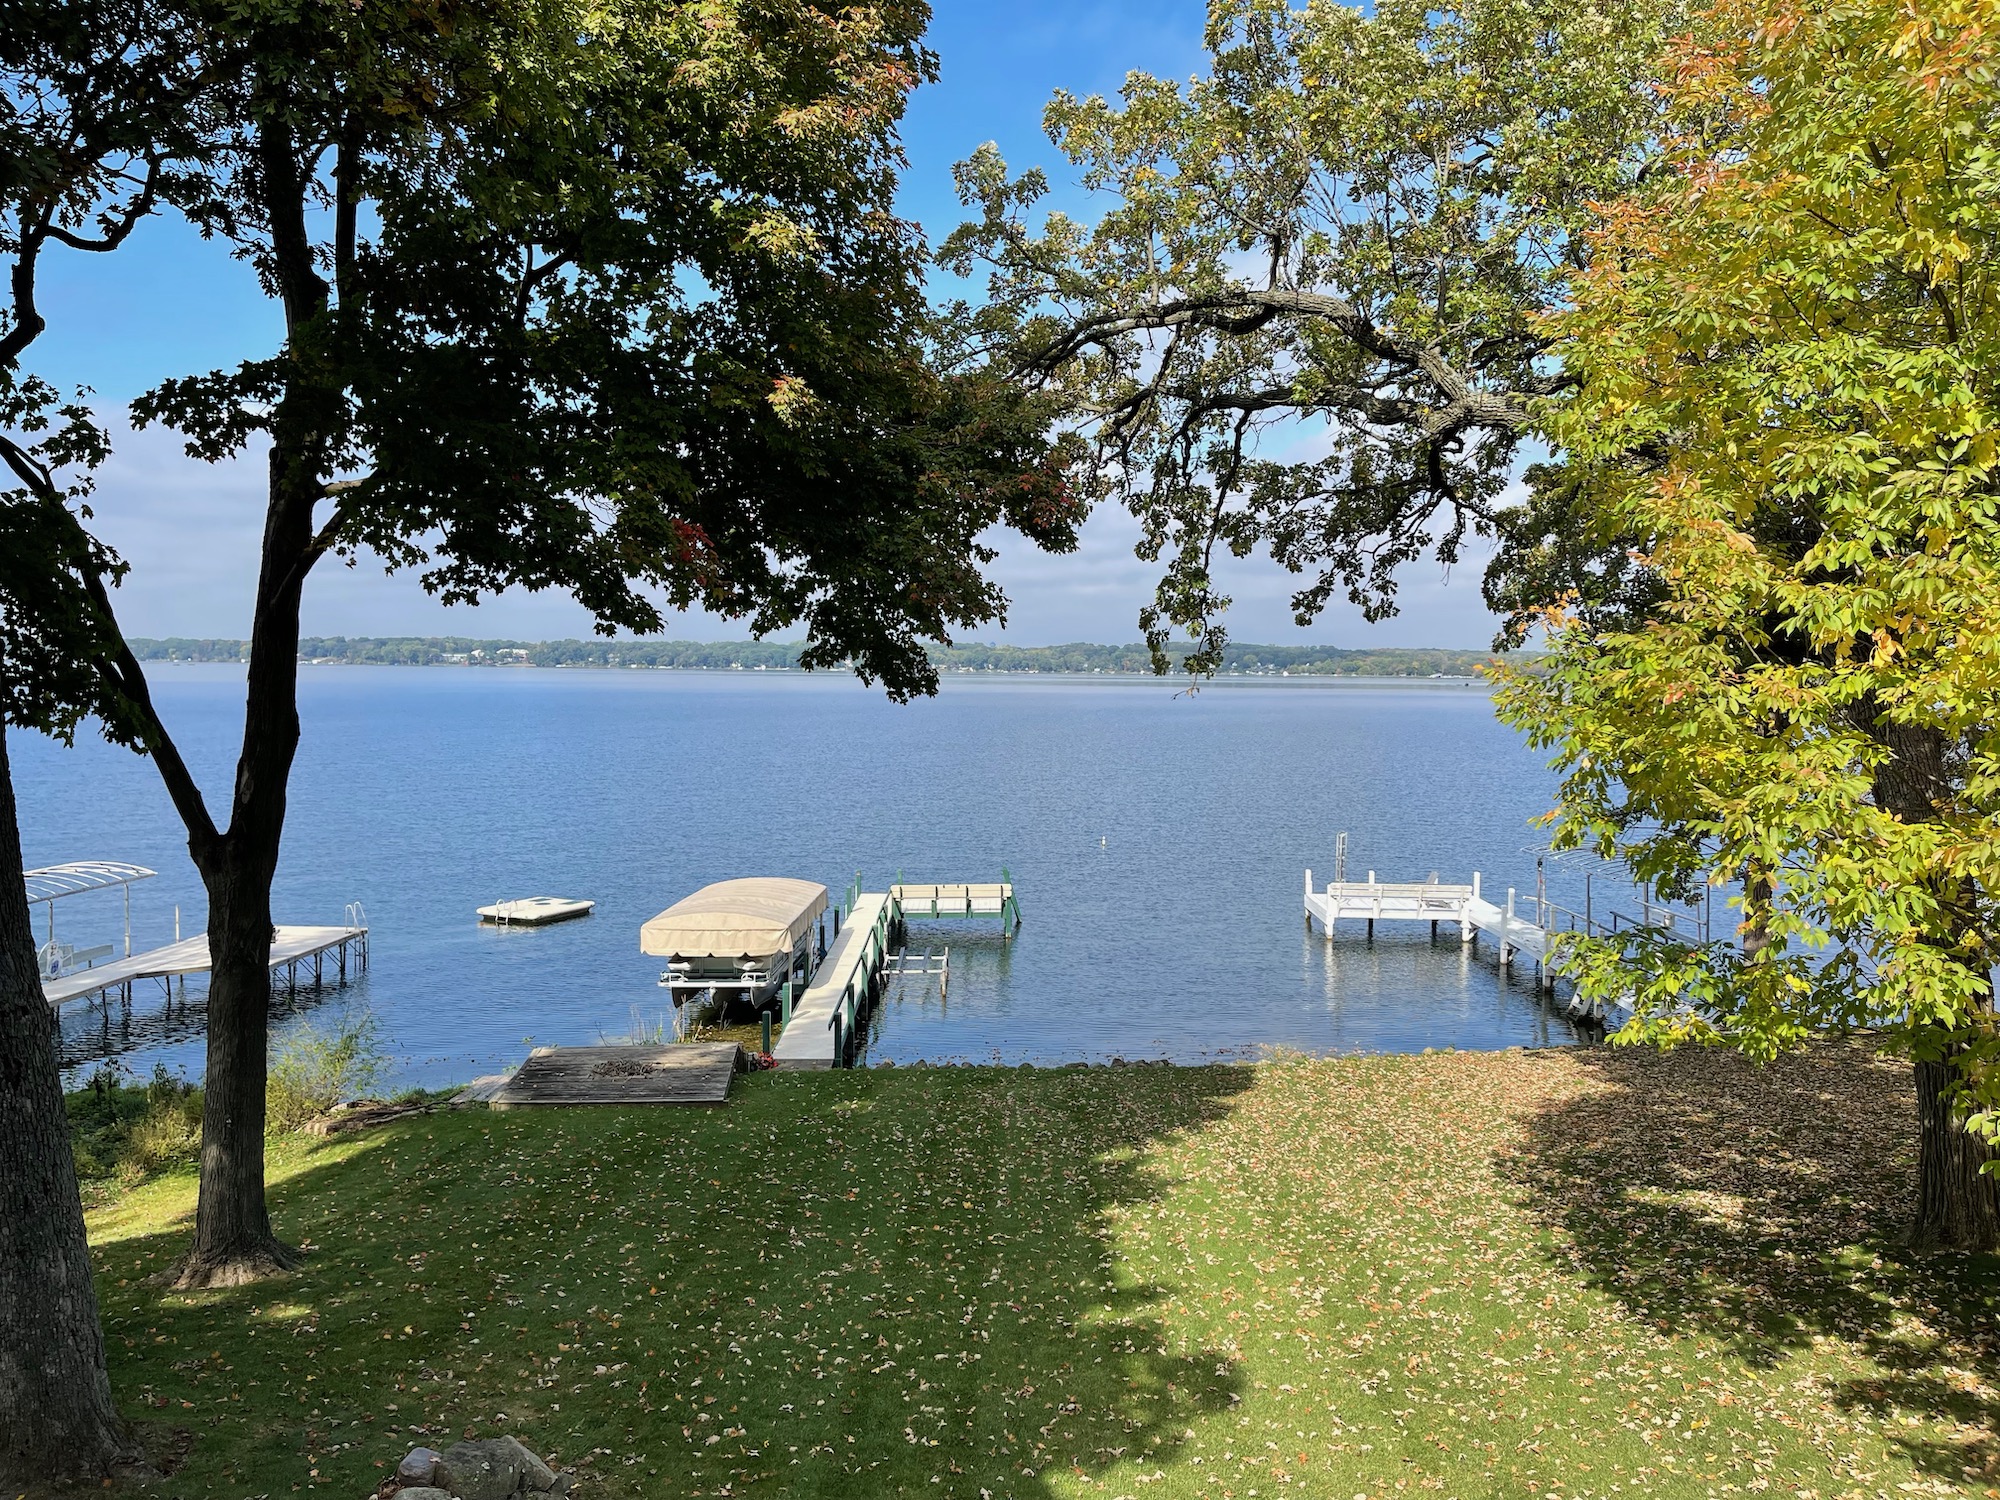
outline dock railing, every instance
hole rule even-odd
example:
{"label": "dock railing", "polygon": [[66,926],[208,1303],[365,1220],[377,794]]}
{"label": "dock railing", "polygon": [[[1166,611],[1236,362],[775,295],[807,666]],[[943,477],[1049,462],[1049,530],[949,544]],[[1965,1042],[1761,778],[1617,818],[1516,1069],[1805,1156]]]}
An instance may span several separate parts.
{"label": "dock railing", "polygon": [[1536,885],[1531,895],[1508,887],[1501,905],[1482,896],[1483,875],[1475,870],[1469,884],[1444,884],[1435,871],[1423,882],[1383,882],[1371,869],[1363,882],[1344,879],[1349,839],[1341,833],[1336,844],[1336,880],[1316,888],[1310,868],[1305,873],[1305,908],[1309,927],[1316,918],[1329,936],[1340,919],[1363,920],[1372,939],[1376,920],[1429,920],[1434,937],[1441,922],[1457,921],[1463,942],[1473,946],[1482,932],[1497,938],[1502,967],[1509,966],[1518,952],[1534,959],[1538,987],[1551,987],[1563,966],[1560,940],[1571,933],[1607,938],[1632,929],[1659,929],[1691,942],[1706,944],[1712,940],[1712,892],[1705,895],[1699,910],[1688,910],[1652,899],[1643,888],[1638,893],[1640,919],[1616,910],[1599,919],[1592,875],[1584,875],[1584,906],[1580,911],[1549,899],[1543,859],[1537,858]]}

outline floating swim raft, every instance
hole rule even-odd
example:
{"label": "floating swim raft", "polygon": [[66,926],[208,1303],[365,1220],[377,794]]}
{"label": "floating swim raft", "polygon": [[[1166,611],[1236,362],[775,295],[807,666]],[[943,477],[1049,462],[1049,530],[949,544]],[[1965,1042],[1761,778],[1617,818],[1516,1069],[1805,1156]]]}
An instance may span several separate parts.
{"label": "floating swim raft", "polygon": [[595,908],[594,900],[538,896],[503,901],[477,908],[477,914],[483,923],[505,926],[542,926],[587,915]]}

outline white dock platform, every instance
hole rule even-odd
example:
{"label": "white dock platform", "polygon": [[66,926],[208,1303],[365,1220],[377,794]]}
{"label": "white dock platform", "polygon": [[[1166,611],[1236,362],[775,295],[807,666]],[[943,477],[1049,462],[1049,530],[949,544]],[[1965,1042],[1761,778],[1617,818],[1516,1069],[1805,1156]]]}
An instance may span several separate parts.
{"label": "white dock platform", "polygon": [[[46,999],[57,1006],[144,979],[161,979],[207,972],[212,967],[206,933],[168,945],[69,974],[43,984]],[[347,977],[351,961],[357,970],[367,965],[367,926],[278,926],[271,951],[270,968],[286,968],[293,983],[297,983],[299,966],[311,962],[313,983],[321,979],[328,954],[335,955],[340,980]]]}
{"label": "white dock platform", "polygon": [[900,882],[891,886],[889,894],[903,920],[992,917],[1000,920],[1003,936],[1010,935],[1021,926],[1021,916],[1011,878],[999,882],[979,883],[912,884]]}
{"label": "white dock platform", "polygon": [[792,1004],[790,1015],[771,1055],[779,1068],[829,1069],[847,1065],[851,1055],[854,1031],[868,1004],[869,992],[886,955],[890,934],[898,918],[897,902],[891,893],[860,893],[855,899],[844,922],[800,998]]}
{"label": "white dock platform", "polygon": [[1504,907],[1483,899],[1478,874],[1470,885],[1423,882],[1379,882],[1371,878],[1366,882],[1336,881],[1316,890],[1307,869],[1304,902],[1308,919],[1316,919],[1329,934],[1339,919],[1366,921],[1372,934],[1373,923],[1383,919],[1457,923],[1462,941],[1472,942],[1482,932],[1499,940],[1501,963],[1508,964],[1516,954],[1525,955],[1548,977],[1552,935],[1543,928],[1513,914],[1514,897],[1511,891]]}

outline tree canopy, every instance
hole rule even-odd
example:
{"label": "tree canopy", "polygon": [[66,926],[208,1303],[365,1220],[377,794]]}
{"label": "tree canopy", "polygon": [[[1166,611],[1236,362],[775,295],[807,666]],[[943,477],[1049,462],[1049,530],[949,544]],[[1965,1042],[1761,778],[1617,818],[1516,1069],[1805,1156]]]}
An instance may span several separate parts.
{"label": "tree canopy", "polygon": [[1046,127],[1105,210],[1093,226],[1057,212],[1029,223],[1049,184],[1039,170],[1012,177],[991,146],[958,168],[962,198],[981,213],[948,241],[943,255],[961,275],[987,269],[987,299],[961,316],[994,367],[1053,399],[1073,431],[1089,439],[1072,468],[1085,493],[1119,495],[1144,525],[1143,556],[1168,559],[1155,601],[1141,620],[1156,651],[1178,626],[1204,643],[1185,665],[1211,671],[1225,639],[1213,569],[1218,546],[1241,557],[1261,546],[1305,581],[1292,602],[1306,624],[1342,589],[1373,619],[1393,613],[1396,570],[1428,552],[1451,564],[1473,530],[1494,530],[1539,404],[1571,387],[1539,316],[1564,304],[1570,279],[1587,258],[1592,203],[1626,192],[1647,162],[1658,106],[1647,85],[1679,7],[1670,0],[1384,0],[1367,10],[1335,0],[1212,0],[1207,29],[1212,69],[1185,85],[1133,73],[1116,102],[1058,94],[1046,110]]}
{"label": "tree canopy", "polygon": [[1991,988],[2000,851],[2000,169],[1999,10],[1991,0],[1856,0],[1768,6],[1725,0],[1677,54],[1668,174],[1610,207],[1575,306],[1544,324],[1578,393],[1548,418],[1604,539],[1629,547],[1653,597],[1643,608],[1608,617],[1554,602],[1546,673],[1514,677],[1502,708],[1564,768],[1555,839],[1625,858],[1642,880],[1677,894],[1742,881],[1743,945],[1700,947],[1648,930],[1574,943],[1568,964],[1586,992],[1633,1004],[1625,1039],[1721,1041],[1762,1057],[1829,1030],[1876,1027],[1917,1060],[1926,1118],[1921,1240],[1990,1247],[2000,1225],[1958,1121],[2000,1135],[2000,1043]]}
{"label": "tree canopy", "polygon": [[131,742],[139,719],[115,684],[97,669],[117,645],[97,594],[123,574],[123,562],[72,520],[87,519],[92,476],[109,449],[86,392],[65,393],[32,372],[26,357],[47,326],[37,295],[39,270],[47,254],[114,253],[198,160],[222,98],[215,71],[186,12],[151,0],[8,0],[0,5],[0,258],[7,270],[7,295],[0,302],[0,589],[0,720],[67,736],[84,716],[96,715],[113,737]]}
{"label": "tree canopy", "polygon": [[756,631],[803,623],[822,665],[851,660],[901,694],[930,684],[919,642],[1002,613],[976,535],[1002,521],[1063,547],[1075,520],[1056,474],[1036,480],[1044,446],[1032,406],[992,377],[943,375],[924,338],[919,233],[892,213],[902,103],[934,65],[920,43],[928,7],[903,3],[856,13],[812,5],[742,3],[698,8],[627,0],[613,6],[454,4],[445,17],[388,4],[230,12],[231,37],[251,59],[240,128],[218,146],[217,171],[177,203],[201,227],[238,245],[290,319],[287,347],[228,371],[169,382],[134,410],[185,432],[195,456],[214,460],[272,432],[303,382],[313,386],[312,460],[333,503],[302,556],[369,548],[454,603],[512,585],[569,589],[610,629],[658,630],[665,602],[748,617]]}

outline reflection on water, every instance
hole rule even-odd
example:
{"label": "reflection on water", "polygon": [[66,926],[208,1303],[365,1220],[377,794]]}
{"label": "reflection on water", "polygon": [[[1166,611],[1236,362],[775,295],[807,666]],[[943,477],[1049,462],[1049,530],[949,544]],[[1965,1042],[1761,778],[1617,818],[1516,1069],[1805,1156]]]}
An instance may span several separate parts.
{"label": "reflection on water", "polygon": [[[110,1060],[126,1071],[149,1071],[154,1060],[200,1051],[205,1035],[207,1003],[206,981],[199,976],[191,980],[138,980],[129,987],[129,1000],[121,990],[63,1006],[59,1014],[58,1052],[65,1070]],[[325,1004],[368,1004],[366,972],[343,986],[329,978],[323,986],[304,985],[290,992],[280,978],[274,989],[272,1023],[276,1031]]]}
{"label": "reflection on water", "polygon": [[[912,924],[911,951],[951,949],[949,994],[928,977],[893,979],[869,1031],[872,1061],[1022,1061],[1238,1057],[1276,1046],[1312,1052],[1533,1045],[1571,1041],[1572,1030],[1535,990],[1531,968],[1503,974],[1486,939],[1477,953],[1415,924],[1304,934],[1301,871],[1331,872],[1335,835],[1350,833],[1350,866],[1394,879],[1485,876],[1487,891],[1535,888],[1530,820],[1549,805],[1552,778],[1491,711],[1484,690],[1460,684],[1224,683],[1191,699],[1155,682],[1019,677],[947,682],[938,700],[898,707],[846,679],[723,673],[325,668],[302,673],[304,734],[274,905],[280,922],[332,922],[357,898],[371,914],[371,970],[349,987],[285,1000],[277,1029],[322,1004],[368,1003],[396,1049],[399,1082],[445,1083],[512,1065],[530,1045],[585,1042],[651,1025],[667,1011],[656,962],[637,953],[638,924],[703,883],[749,873],[801,875],[842,890],[859,870],[867,882],[1016,878],[1025,924],[1011,941],[980,921]],[[29,864],[88,857],[139,860],[162,873],[133,891],[134,947],[154,947],[203,922],[203,895],[151,766],[101,742],[65,749],[17,734],[13,743]],[[168,1002],[155,981],[136,984],[131,1005],[66,1006],[61,1030],[67,1064],[116,1055],[132,1070],[201,1068],[202,984],[192,980]],[[241,720],[240,672],[183,666],[156,672],[157,697],[218,805]],[[539,930],[481,928],[473,909],[497,898],[548,894],[597,899],[593,916]],[[77,897],[58,916],[67,942],[115,936],[118,910]]]}

